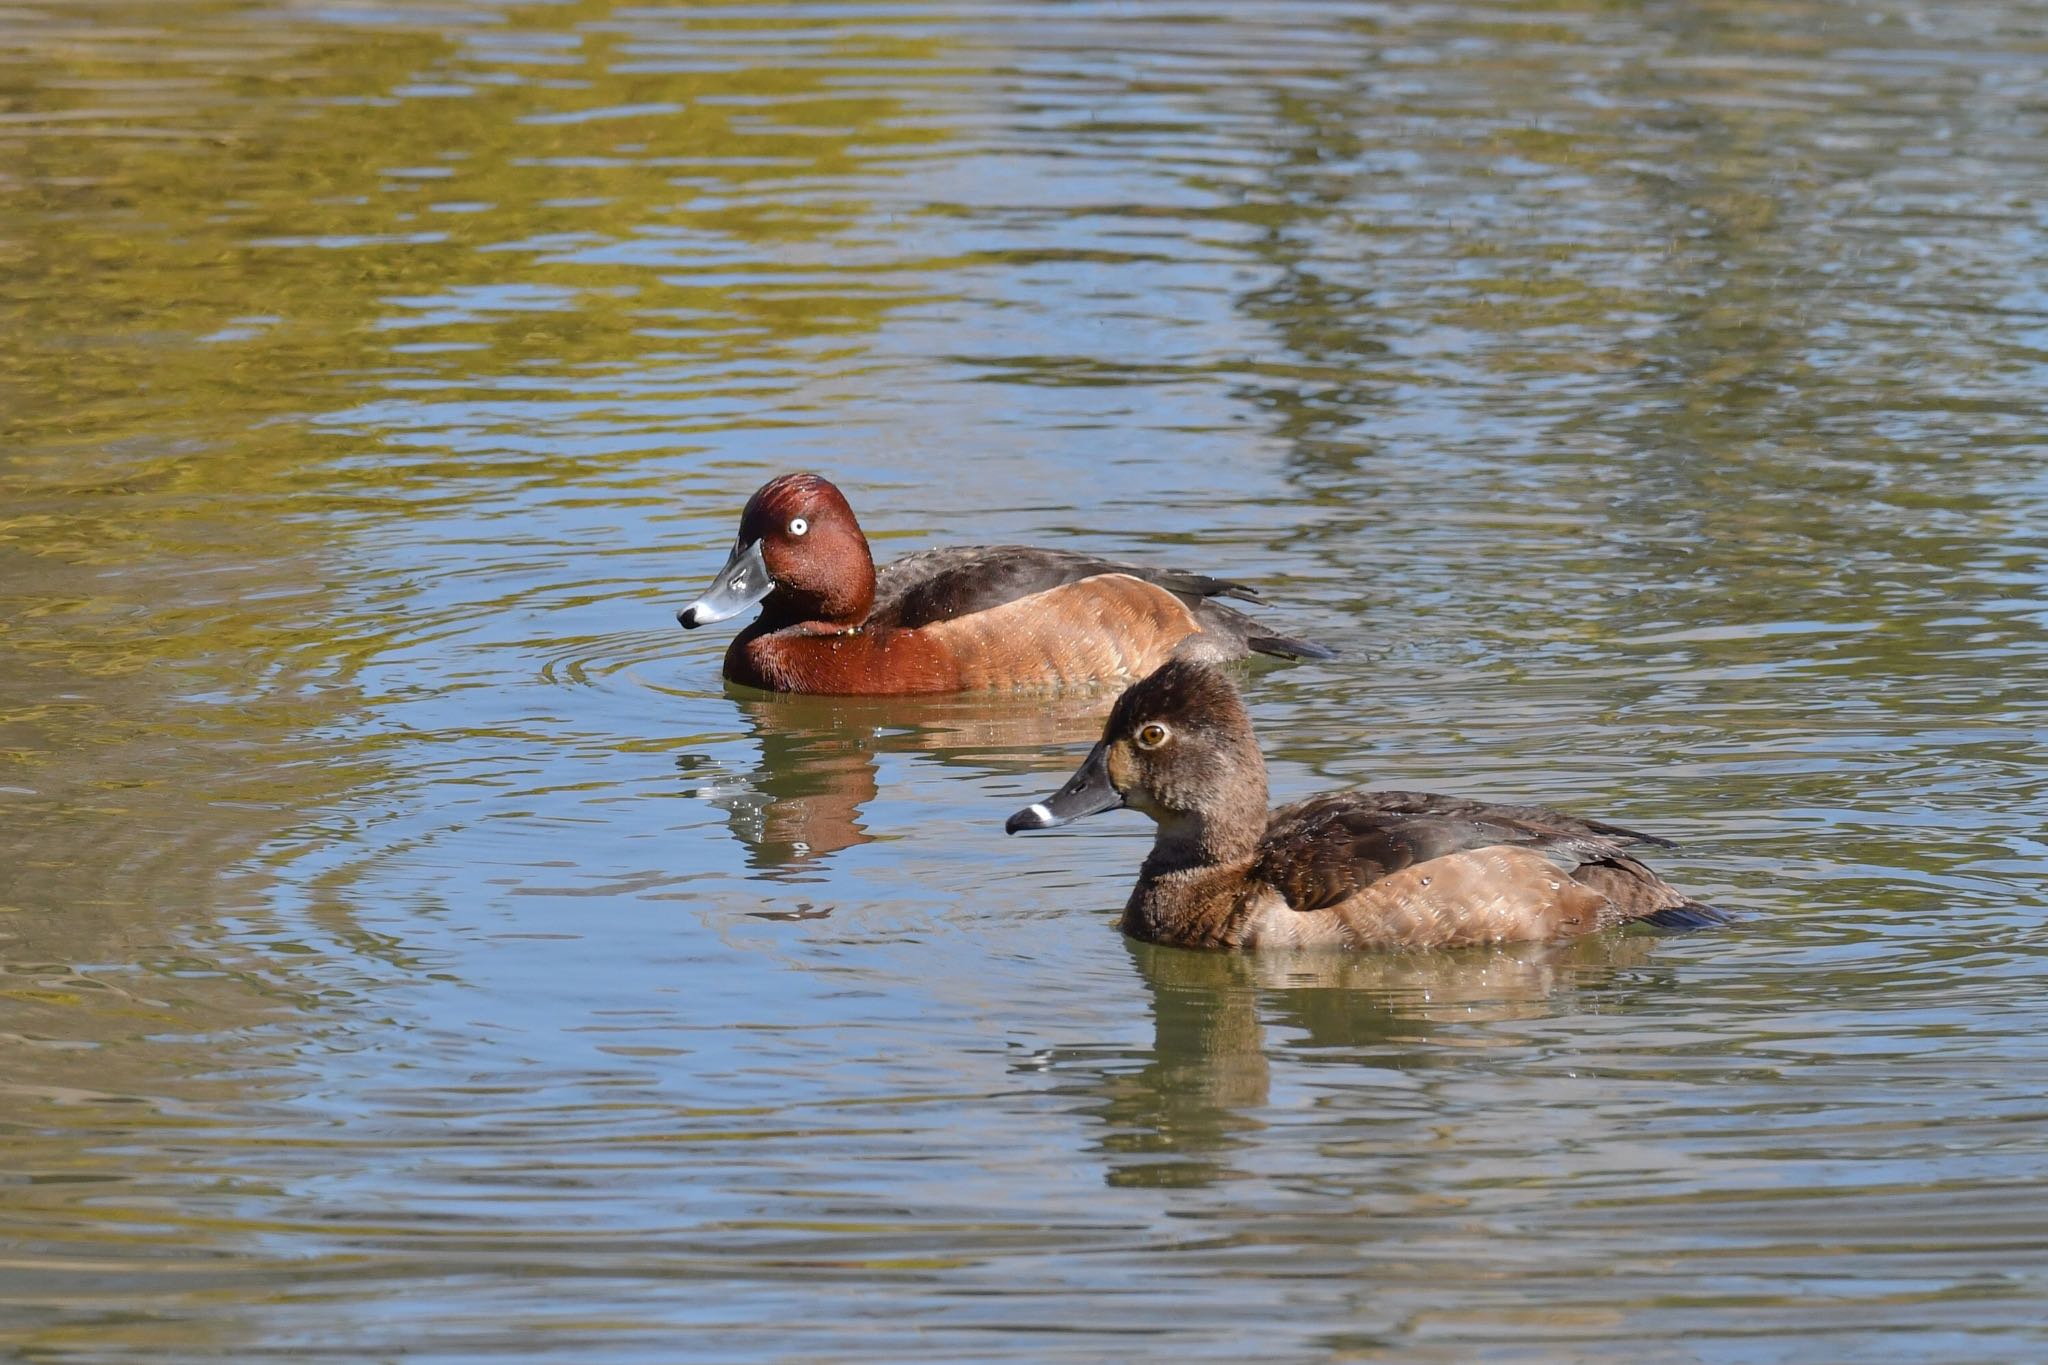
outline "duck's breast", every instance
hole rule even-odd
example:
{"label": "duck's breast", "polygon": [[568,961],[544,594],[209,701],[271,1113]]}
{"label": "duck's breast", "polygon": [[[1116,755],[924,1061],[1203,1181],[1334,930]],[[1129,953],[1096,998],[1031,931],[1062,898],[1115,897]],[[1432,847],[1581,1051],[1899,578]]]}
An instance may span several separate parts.
{"label": "duck's breast", "polygon": [[944,648],[918,631],[879,630],[835,631],[794,627],[735,641],[727,656],[725,674],[736,682],[780,692],[816,695],[872,696],[945,693],[961,690],[959,671]]}

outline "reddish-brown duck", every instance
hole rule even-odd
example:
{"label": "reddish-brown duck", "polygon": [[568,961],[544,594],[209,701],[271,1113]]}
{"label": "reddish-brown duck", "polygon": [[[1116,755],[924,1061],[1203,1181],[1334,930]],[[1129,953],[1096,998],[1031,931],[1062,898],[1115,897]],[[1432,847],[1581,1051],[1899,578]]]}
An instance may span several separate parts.
{"label": "reddish-brown duck", "polygon": [[817,474],[789,474],[771,480],[748,500],[729,560],[704,595],[677,614],[685,629],[730,618],[759,603],[761,613],[728,647],[723,670],[733,681],[778,691],[826,694],[891,694],[1052,688],[1130,682],[1174,657],[1229,659],[1256,652],[1285,657],[1332,657],[1323,647],[1274,633],[1215,599],[1260,600],[1242,584],[1194,573],[1136,566],[1069,551],[1013,546],[952,547],[913,554],[877,572],[864,534],[840,490]]}

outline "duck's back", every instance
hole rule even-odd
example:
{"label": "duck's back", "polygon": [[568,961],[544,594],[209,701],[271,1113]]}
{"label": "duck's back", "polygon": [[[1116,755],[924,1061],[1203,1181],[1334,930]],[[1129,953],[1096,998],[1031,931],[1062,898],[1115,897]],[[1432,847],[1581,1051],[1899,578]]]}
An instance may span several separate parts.
{"label": "duck's back", "polygon": [[914,629],[971,615],[1103,574],[1121,574],[1157,586],[1191,608],[1208,597],[1230,597],[1256,602],[1258,596],[1244,585],[1203,575],[1126,564],[1081,553],[1022,546],[950,546],[919,552],[893,562],[877,572],[875,600],[866,625]]}

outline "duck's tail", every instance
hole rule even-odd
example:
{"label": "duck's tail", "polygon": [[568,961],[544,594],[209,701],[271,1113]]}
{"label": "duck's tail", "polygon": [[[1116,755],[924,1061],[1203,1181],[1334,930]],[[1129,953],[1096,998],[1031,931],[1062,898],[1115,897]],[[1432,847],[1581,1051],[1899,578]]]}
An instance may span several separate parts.
{"label": "duck's tail", "polygon": [[1731,913],[1701,902],[1688,900],[1678,905],[1663,908],[1642,917],[1636,922],[1676,931],[1691,931],[1721,926],[1734,922],[1735,916]]}
{"label": "duck's tail", "polygon": [[1208,597],[1189,604],[1200,631],[1181,643],[1180,654],[1221,663],[1242,657],[1246,651],[1285,659],[1327,661],[1339,657],[1336,651],[1312,641],[1279,633],[1252,617]]}
{"label": "duck's tail", "polygon": [[1293,660],[1305,659],[1323,661],[1333,660],[1339,657],[1337,651],[1311,641],[1267,632],[1256,628],[1246,636],[1246,645],[1252,651],[1270,656]]}

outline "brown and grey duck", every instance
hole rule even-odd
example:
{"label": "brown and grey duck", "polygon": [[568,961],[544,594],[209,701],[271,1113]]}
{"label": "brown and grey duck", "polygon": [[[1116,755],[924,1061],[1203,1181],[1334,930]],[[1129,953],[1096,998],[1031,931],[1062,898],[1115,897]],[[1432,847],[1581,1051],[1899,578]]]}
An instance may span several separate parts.
{"label": "brown and grey duck", "polygon": [[1634,920],[1687,928],[1725,921],[1725,916],[1671,886],[1626,850],[1632,845],[1670,843],[1625,828],[1536,806],[1505,805],[1406,791],[1327,793],[1268,812],[1266,768],[1243,701],[1223,671],[1205,662],[1177,658],[1129,688],[1117,701],[1102,736],[1070,781],[1055,794],[1009,817],[1007,832],[1043,829],[1125,805],[1157,821],[1156,839],[1124,911],[1122,929],[1138,939],[1191,947],[1388,949],[1571,937]]}

